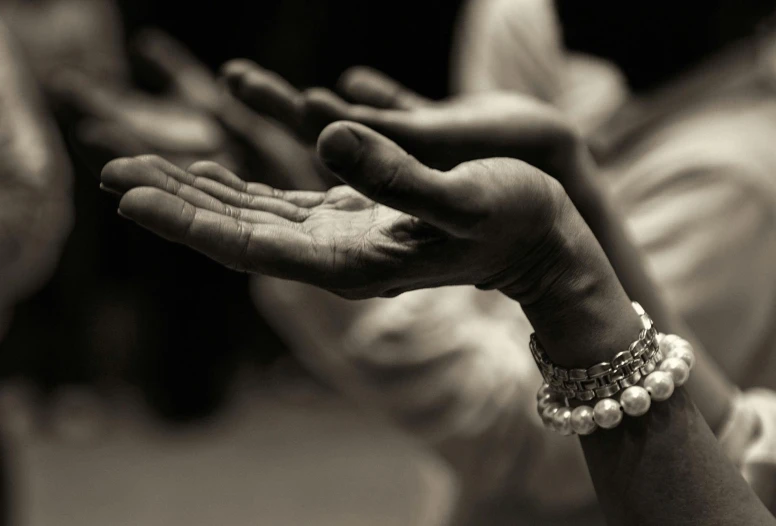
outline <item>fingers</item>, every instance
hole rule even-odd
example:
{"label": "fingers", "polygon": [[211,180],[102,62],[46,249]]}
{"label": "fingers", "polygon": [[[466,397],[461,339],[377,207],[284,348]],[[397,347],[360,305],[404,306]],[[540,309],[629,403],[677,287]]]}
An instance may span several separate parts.
{"label": "fingers", "polygon": [[400,110],[380,109],[366,105],[350,104],[329,90],[322,88],[314,88],[306,91],[304,95],[304,127],[312,134],[319,135],[326,126],[339,120],[346,120],[361,123],[396,140],[413,143],[422,127],[418,125],[417,113]]}
{"label": "fingers", "polygon": [[338,82],[338,91],[351,101],[357,103],[383,109],[390,109],[409,110],[428,105],[432,101],[415,93],[381,72],[364,66],[356,66],[345,71],[341,76]]}
{"label": "fingers", "polygon": [[115,115],[122,106],[122,99],[115,90],[111,90],[92,79],[82,72],[72,69],[58,71],[51,79],[49,86],[50,92],[59,110],[63,112],[73,119],[85,117],[92,117],[108,119]]}
{"label": "fingers", "polygon": [[298,131],[302,118],[302,101],[300,92],[284,79],[275,73],[265,70],[253,62],[242,59],[229,61],[222,69],[222,73],[232,94],[255,111],[263,115],[276,119],[294,131]]}
{"label": "fingers", "polygon": [[283,200],[298,206],[308,208],[321,204],[325,198],[325,193],[316,191],[287,191],[277,189],[262,183],[249,183],[243,180],[227,169],[211,161],[198,161],[190,166],[187,170],[189,174],[213,180],[238,191],[257,196],[272,197]]}
{"label": "fingers", "polygon": [[120,157],[137,156],[149,150],[148,146],[141,140],[130,133],[122,126],[112,122],[96,120],[85,120],[76,127],[72,132],[74,148],[90,169],[94,170],[98,175],[102,167],[111,160]]}
{"label": "fingers", "polygon": [[388,139],[362,125],[348,122],[337,122],[326,128],[319,138],[318,145],[319,155],[327,167],[361,193],[388,206],[413,215],[441,229],[456,235],[465,234],[470,223],[479,219],[474,206],[462,206],[461,201],[476,197],[463,194],[466,187],[458,176],[433,170],[420,163]]}
{"label": "fingers", "polygon": [[179,42],[161,30],[153,28],[148,28],[139,33],[134,40],[134,48],[138,57],[149,72],[164,82],[172,91],[186,102],[202,109],[213,110],[218,106],[219,93],[213,74],[191,53]]}
{"label": "fingers", "polygon": [[252,111],[243,103],[227,92],[222,94],[222,104],[217,115],[220,121],[238,143],[242,144],[250,155],[246,156],[246,164],[264,182],[276,187],[286,188],[325,189],[326,185],[319,174],[315,163],[317,158],[306,144],[301,143],[296,135],[285,127]]}
{"label": "fingers", "polygon": [[314,251],[310,251],[311,239],[300,231],[283,225],[257,225],[195,206],[183,199],[156,188],[143,187],[130,190],[121,200],[119,211],[122,215],[168,240],[186,245],[231,268],[261,273],[291,279],[309,280],[321,272],[322,262],[315,259]]}
{"label": "fingers", "polygon": [[[262,194],[250,194],[221,183],[217,179],[235,181],[236,177],[214,163],[197,163],[201,165],[194,173],[185,171],[157,156],[143,156],[133,159],[119,159],[111,162],[103,169],[101,181],[108,189],[119,192],[126,192],[134,188],[148,186],[158,188],[172,195],[176,195],[208,209],[258,222],[277,221],[264,215],[269,214],[293,222],[303,221],[309,214],[308,210],[282,198],[282,193],[277,193],[273,196]],[[213,204],[212,198],[216,200],[220,205]],[[205,172],[206,176],[196,175]]]}

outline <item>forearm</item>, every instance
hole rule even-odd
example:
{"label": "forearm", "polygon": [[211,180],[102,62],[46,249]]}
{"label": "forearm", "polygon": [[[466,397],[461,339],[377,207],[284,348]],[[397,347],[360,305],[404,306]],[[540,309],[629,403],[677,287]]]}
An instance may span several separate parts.
{"label": "forearm", "polygon": [[[614,201],[608,194],[608,190],[591,179],[591,184],[585,191],[585,196],[574,200],[577,208],[596,237],[617,275],[622,286],[630,298],[643,306],[663,332],[678,334],[693,344],[696,356],[696,365],[693,375],[685,387],[709,425],[715,431],[719,429],[728,413],[736,390],[681,317],[665,300],[662,293],[646,267],[646,257],[635,245],[626,231],[624,219],[617,210]],[[582,169],[589,173],[596,168],[585,151],[581,156]]]}
{"label": "forearm", "polygon": [[[655,403],[647,414],[639,418],[626,417],[621,425],[613,430],[599,430],[581,440],[590,472],[603,510],[610,524],[634,525],[694,524],[705,525],[755,525],[776,523],[732,464],[724,455],[704,419],[700,417],[689,397],[680,388],[669,402]],[[547,269],[543,292],[526,303],[523,294],[508,290],[504,291],[517,300],[524,302],[524,308],[550,358],[557,364],[568,367],[587,367],[596,363],[609,360],[635,340],[641,328],[640,320],[630,306],[629,299],[597,243],[589,233],[561,243],[553,263]],[[578,225],[566,230],[577,231]]]}

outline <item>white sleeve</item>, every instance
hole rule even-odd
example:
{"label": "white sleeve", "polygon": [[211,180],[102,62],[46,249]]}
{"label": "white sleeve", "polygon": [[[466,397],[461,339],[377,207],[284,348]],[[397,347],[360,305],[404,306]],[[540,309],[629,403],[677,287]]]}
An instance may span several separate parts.
{"label": "white sleeve", "polygon": [[732,406],[730,414],[719,435],[720,443],[728,456],[739,468],[744,477],[763,502],[772,512],[776,512],[776,393],[763,389],[753,389],[740,395]]}
{"label": "white sleeve", "polygon": [[641,196],[624,200],[631,204],[626,212],[629,226],[634,239],[647,256],[653,275],[671,302],[733,381],[745,386],[747,372],[754,364],[755,354],[770,335],[776,295],[776,229],[774,224],[773,207],[765,196],[770,195],[745,182],[753,180],[745,172],[746,168],[738,165],[721,164],[669,172],[660,177],[643,177],[631,185]]}
{"label": "white sleeve", "polygon": [[454,92],[511,91],[526,94],[548,102],[555,100],[560,88],[560,77],[563,73],[563,55],[559,30],[551,0],[469,0],[459,18],[452,60],[452,88]]}

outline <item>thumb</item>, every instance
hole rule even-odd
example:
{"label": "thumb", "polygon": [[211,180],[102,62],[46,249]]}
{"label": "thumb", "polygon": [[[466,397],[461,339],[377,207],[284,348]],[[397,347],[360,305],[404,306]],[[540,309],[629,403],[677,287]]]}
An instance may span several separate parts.
{"label": "thumb", "polygon": [[415,216],[426,222],[451,234],[465,237],[471,226],[480,216],[468,202],[466,192],[469,180],[461,177],[464,172],[452,173],[443,173],[425,166],[389,139],[362,125],[350,122],[336,122],[325,129],[318,139],[318,154],[326,166],[351,186],[371,199],[393,208]]}
{"label": "thumb", "polygon": [[394,109],[407,110],[429,105],[431,101],[415,93],[381,72],[364,66],[356,66],[345,71],[341,76],[338,82],[338,91],[353,102],[383,109]]}

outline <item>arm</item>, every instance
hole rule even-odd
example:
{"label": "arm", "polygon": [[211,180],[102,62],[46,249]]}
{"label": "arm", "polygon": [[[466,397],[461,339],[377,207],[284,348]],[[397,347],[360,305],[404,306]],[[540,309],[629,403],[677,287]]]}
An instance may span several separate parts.
{"label": "arm", "polygon": [[[156,158],[125,159],[111,163],[103,172],[103,183],[125,193],[120,205],[121,214],[169,240],[187,244],[231,268],[306,282],[350,298],[391,297],[411,290],[461,284],[499,290],[520,303],[552,359],[565,367],[585,366],[608,360],[634,340],[641,323],[630,307],[629,299],[596,239],[558,184],[530,165],[511,159],[491,159],[463,164],[445,173],[425,167],[389,140],[362,125],[341,122],[328,127],[319,139],[318,152],[326,166],[354,187],[335,187],[328,192],[286,192],[248,184],[216,165],[200,166],[196,177]],[[582,441],[588,464],[603,509],[611,524],[773,525],[775,521],[725,455],[707,425],[681,388],[672,400],[610,432],[602,431]]]}
{"label": "arm", "polygon": [[[591,476],[608,523],[614,525],[690,524],[707,525],[762,525],[775,522],[722,451],[714,436],[686,393],[680,389],[668,402],[654,404],[648,414],[640,418],[626,418],[622,425],[611,431],[597,432],[581,439]],[[640,327],[638,319],[628,305],[628,298],[594,240],[588,239],[571,246],[554,273],[565,276],[573,266],[575,279],[557,281],[541,295],[542,299],[524,307],[553,362],[569,367],[583,367],[609,359],[632,342]],[[506,290],[515,300],[525,299]],[[579,264],[586,261],[586,269],[580,269]]]}
{"label": "arm", "polygon": [[[575,187],[567,184],[567,189],[573,197],[578,209],[601,245],[625,290],[630,297],[639,301],[650,314],[663,332],[683,335],[695,347],[697,360],[695,371],[686,387],[712,429],[718,429],[728,413],[735,393],[735,387],[727,379],[719,367],[673,307],[663,297],[661,285],[666,285],[662,280],[656,281],[647,269],[647,259],[626,230],[626,225],[621,213],[615,209],[614,200],[597,178],[590,175],[596,170],[585,147],[581,146],[578,158],[580,172],[589,175],[575,179],[586,183]],[[683,214],[692,214],[698,209],[679,199],[671,209]],[[687,259],[671,259],[672,270],[678,265],[686,264]],[[681,226],[696,229],[709,226],[704,222]],[[715,245],[720,250],[728,250],[729,245],[721,242]],[[652,214],[663,213],[664,208],[657,209],[653,206],[650,210]],[[675,240],[680,238],[667,231],[666,237]],[[730,271],[740,274],[741,267],[732,267]],[[679,287],[678,282],[666,284]]]}

